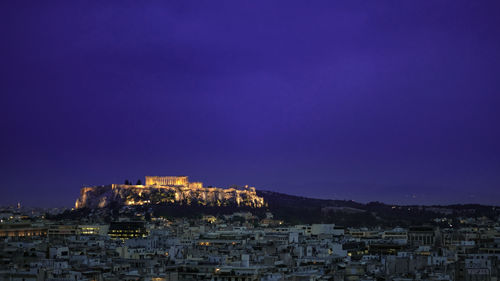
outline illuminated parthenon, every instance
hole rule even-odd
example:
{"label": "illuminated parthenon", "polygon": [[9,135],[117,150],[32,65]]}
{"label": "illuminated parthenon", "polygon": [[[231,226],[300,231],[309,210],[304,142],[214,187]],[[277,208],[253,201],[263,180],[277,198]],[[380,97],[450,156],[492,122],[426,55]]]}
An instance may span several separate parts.
{"label": "illuminated parthenon", "polygon": [[147,186],[152,185],[158,185],[177,186],[186,186],[189,184],[188,177],[186,176],[146,176],[146,183],[145,183]]}
{"label": "illuminated parthenon", "polygon": [[193,188],[202,188],[203,186],[201,182],[194,182],[190,183],[187,176],[146,176],[145,186],[150,186],[183,186]]}

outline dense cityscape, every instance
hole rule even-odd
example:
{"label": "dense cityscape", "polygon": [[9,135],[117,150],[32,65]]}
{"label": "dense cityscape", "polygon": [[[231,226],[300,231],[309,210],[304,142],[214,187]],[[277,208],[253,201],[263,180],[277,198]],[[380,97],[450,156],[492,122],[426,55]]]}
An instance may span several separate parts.
{"label": "dense cityscape", "polygon": [[[250,206],[256,212],[246,210],[223,214],[202,214],[207,202],[202,200],[200,213],[184,216],[158,216],[154,208],[158,203],[176,207],[185,203],[189,209],[193,201],[188,199],[155,202],[142,198],[141,204],[130,203],[134,197],[120,198],[121,204],[111,201],[100,204],[90,204],[88,196],[89,188],[84,188],[77,202],[78,209],[41,209],[25,208],[20,204],[2,209],[0,213],[1,261],[0,280],[51,281],[130,280],[165,280],[262,281],[299,280],[371,281],[378,280],[497,280],[500,273],[500,216],[496,207],[491,207],[494,216],[479,216],[469,209],[461,216],[452,216],[455,211],[445,208],[428,208],[439,216],[422,225],[358,227],[328,223],[294,224],[277,217],[264,206]],[[132,185],[150,197],[152,190],[188,190],[193,197],[215,188],[204,188],[202,183],[190,184],[187,177],[155,177],[155,182],[146,177],[147,186]],[[221,207],[230,203],[238,211],[240,201],[227,196],[215,201]],[[351,209],[336,209],[340,216],[347,216]],[[172,194],[166,193],[164,199],[176,199]],[[103,203],[102,192],[94,200]],[[236,194],[234,188],[227,189],[230,194]],[[83,201],[92,208],[81,206]],[[392,206],[400,210],[405,206]]]}

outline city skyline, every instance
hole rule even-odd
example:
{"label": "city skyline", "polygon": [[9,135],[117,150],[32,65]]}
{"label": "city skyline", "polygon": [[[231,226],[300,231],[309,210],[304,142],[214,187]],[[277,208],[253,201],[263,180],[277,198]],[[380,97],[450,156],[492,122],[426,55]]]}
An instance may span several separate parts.
{"label": "city skyline", "polygon": [[1,126],[2,130],[0,166],[2,172],[0,205],[21,203],[28,206],[72,206],[82,186],[122,183],[127,179],[134,182],[148,175],[188,175],[208,185],[224,187],[247,184],[258,189],[316,198],[343,199],[363,202],[378,201],[397,204],[426,204],[479,203],[500,206],[500,69],[499,2],[440,1],[357,3],[279,3],[255,2],[147,3],[31,2],[5,1],[0,4],[2,44],[0,51]]}

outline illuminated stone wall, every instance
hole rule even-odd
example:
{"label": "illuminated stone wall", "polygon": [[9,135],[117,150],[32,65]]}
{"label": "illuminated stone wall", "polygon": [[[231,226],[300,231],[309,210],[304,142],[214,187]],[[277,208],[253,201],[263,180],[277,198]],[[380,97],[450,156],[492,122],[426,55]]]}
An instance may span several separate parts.
{"label": "illuminated stone wall", "polygon": [[190,182],[189,184],[189,188],[192,189],[198,189],[203,188],[203,186],[202,182]]}
{"label": "illuminated stone wall", "polygon": [[180,202],[184,204],[190,204],[194,202],[201,205],[218,206],[233,204],[239,206],[264,207],[264,201],[262,197],[257,196],[255,188],[246,186],[242,189],[236,188],[230,188],[226,189],[213,187],[204,188],[202,182],[189,182],[187,176],[146,176],[145,185],[132,185],[116,184],[88,187],[83,187],[80,192],[80,195],[75,204],[75,208],[102,208],[108,206],[110,202],[116,202],[127,205],[162,204]]}
{"label": "illuminated stone wall", "polygon": [[176,185],[166,186],[155,185],[151,186],[114,184],[101,186],[85,187],[81,189],[80,195],[75,204],[75,208],[102,208],[107,206],[112,202],[116,202],[120,204],[129,205],[162,204],[169,204],[177,202],[182,202],[182,204],[189,204],[194,203],[209,206],[221,206],[232,205],[254,207],[262,207],[265,205],[263,198],[257,195],[255,189],[250,187],[242,189],[229,188],[227,189],[213,187],[207,188],[201,187],[201,183],[195,183],[195,185],[189,187]]}

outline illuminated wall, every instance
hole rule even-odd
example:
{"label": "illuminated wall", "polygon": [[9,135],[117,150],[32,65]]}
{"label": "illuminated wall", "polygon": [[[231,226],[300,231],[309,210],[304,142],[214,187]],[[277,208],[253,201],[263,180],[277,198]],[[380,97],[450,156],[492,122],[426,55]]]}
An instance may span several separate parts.
{"label": "illuminated wall", "polygon": [[204,188],[203,187],[203,186],[202,182],[193,182],[189,183],[189,188],[194,189]]}

